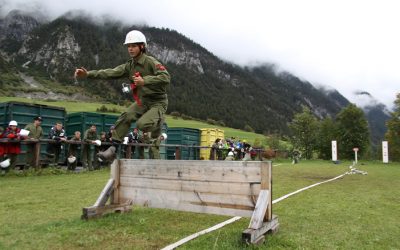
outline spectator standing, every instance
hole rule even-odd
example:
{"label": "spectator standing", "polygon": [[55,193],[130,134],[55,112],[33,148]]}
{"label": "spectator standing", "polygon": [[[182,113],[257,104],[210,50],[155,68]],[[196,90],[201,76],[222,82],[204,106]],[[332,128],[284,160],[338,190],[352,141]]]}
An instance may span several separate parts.
{"label": "spectator standing", "polygon": [[[149,147],[147,146],[139,146],[139,159],[148,159],[149,153]],[[142,137],[141,137],[139,142],[145,144],[150,144],[151,142],[151,138],[150,138],[148,133],[144,132]],[[145,152],[147,153],[146,158],[145,156]]]}
{"label": "spectator standing", "polygon": [[10,168],[15,170],[17,161],[17,157],[21,152],[21,145],[19,140],[24,139],[26,138],[20,135],[21,129],[17,127],[18,123],[14,120],[13,120],[9,122],[9,126],[5,129],[0,137],[9,139],[9,143],[3,145],[3,153],[10,161],[10,166],[4,170],[8,172]]}
{"label": "spectator standing", "polygon": [[61,122],[57,122],[54,127],[51,128],[50,133],[49,131],[48,139],[55,140],[55,143],[49,143],[47,147],[47,151],[48,155],[52,158],[51,163],[52,165],[57,166],[59,161],[59,157],[62,149],[62,142],[66,141],[67,137],[64,128],[63,130],[63,125]]}
{"label": "spectator standing", "polygon": [[101,144],[98,148],[100,152],[107,150],[107,148],[110,146],[102,143],[106,143],[110,142],[110,138],[108,137],[106,132],[102,131],[100,134],[100,138]]}
{"label": "spectator standing", "polygon": [[166,133],[163,133],[155,140],[154,144],[150,149],[150,158],[153,159],[161,159],[160,154],[159,148],[161,143],[168,138]]}
{"label": "spectator standing", "polygon": [[217,138],[213,144],[212,144],[210,152],[210,160],[215,160],[219,158],[220,157],[218,157],[220,153],[219,154],[220,148],[219,150],[220,144],[221,139],[219,138]]}
{"label": "spectator standing", "polygon": [[[138,128],[134,128],[128,135],[128,143],[139,143],[141,139],[141,136],[139,132]],[[131,155],[134,156],[137,147],[136,145],[132,146],[129,145],[125,147],[131,147]]]}
{"label": "spectator standing", "polygon": [[242,152],[242,158],[245,158],[246,156],[246,160],[247,160],[251,159],[250,155],[251,145],[249,143],[248,144],[246,140],[243,140],[241,152]]}
{"label": "spectator standing", "polygon": [[96,140],[98,140],[96,124],[92,124],[89,129],[86,130],[84,136],[84,140],[85,144],[83,144],[82,157],[82,161],[83,167],[91,171],[93,170],[93,161],[97,169],[98,161],[96,156],[93,160],[93,158],[94,153],[98,150],[98,147],[94,146],[96,145]]}
{"label": "spectator standing", "polygon": [[112,140],[112,135],[115,131],[115,126],[113,125],[111,126],[110,127],[109,131],[106,135],[107,141],[111,142]]}
{"label": "spectator standing", "polygon": [[[30,139],[34,139],[39,140],[44,134],[43,135],[43,130],[41,126],[42,121],[42,117],[38,116],[34,118],[32,123],[30,123],[25,126],[25,130],[26,130],[30,131],[28,137]],[[37,166],[35,166],[35,161],[34,155],[35,151],[35,144],[33,143],[31,144],[27,144],[26,160],[26,164],[25,169],[28,169],[34,165],[37,171],[38,170],[40,169],[40,164]]]}

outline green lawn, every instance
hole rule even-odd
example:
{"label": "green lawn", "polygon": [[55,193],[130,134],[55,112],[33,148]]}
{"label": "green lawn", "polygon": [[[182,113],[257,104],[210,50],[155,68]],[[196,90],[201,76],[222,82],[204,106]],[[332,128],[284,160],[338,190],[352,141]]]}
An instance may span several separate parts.
{"label": "green lawn", "polygon": [[12,101],[30,103],[45,105],[58,107],[62,107],[66,109],[67,113],[82,112],[94,112],[103,105],[107,106],[110,109],[114,108],[118,109],[122,111],[124,108],[120,106],[112,104],[94,103],[85,102],[71,101],[50,101],[33,99],[14,97],[0,97],[0,102],[7,102]]}
{"label": "green lawn", "polygon": [[[11,176],[0,177],[0,249],[159,249],[193,233],[207,228],[230,218],[230,217],[136,207],[132,212],[125,214],[113,214],[88,222],[80,220],[81,208],[94,203],[109,177],[109,170],[71,174],[32,176],[25,177]],[[272,212],[279,216],[280,228],[278,233],[269,237],[260,249],[399,249],[400,221],[400,163],[383,164],[378,162],[367,162],[357,165],[359,169],[368,171],[368,175],[348,175],[343,178],[308,190],[275,204]],[[302,161],[296,165],[292,165],[287,161],[276,161],[273,168],[273,199],[311,184],[331,178],[348,171],[349,161],[338,165],[322,161]],[[182,246],[181,249],[255,249],[240,242],[241,233],[248,225],[249,219],[242,219],[221,229],[200,237]]]}

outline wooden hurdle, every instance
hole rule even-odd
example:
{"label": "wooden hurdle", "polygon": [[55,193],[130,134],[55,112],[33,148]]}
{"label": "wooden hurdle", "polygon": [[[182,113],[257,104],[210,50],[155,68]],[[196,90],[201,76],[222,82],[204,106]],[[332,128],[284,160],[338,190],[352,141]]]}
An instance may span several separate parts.
{"label": "wooden hurdle", "polygon": [[249,243],[259,243],[264,241],[265,234],[269,232],[277,232],[279,225],[277,216],[272,215],[272,163],[268,161],[205,161],[183,160],[170,161],[162,160],[141,160],[122,159],[114,161],[111,167],[111,177],[93,206],[84,208],[82,219],[89,219],[102,216],[104,214],[112,212],[123,212],[130,211],[133,205],[193,212],[235,216],[251,217],[249,227],[242,232],[242,239]]}

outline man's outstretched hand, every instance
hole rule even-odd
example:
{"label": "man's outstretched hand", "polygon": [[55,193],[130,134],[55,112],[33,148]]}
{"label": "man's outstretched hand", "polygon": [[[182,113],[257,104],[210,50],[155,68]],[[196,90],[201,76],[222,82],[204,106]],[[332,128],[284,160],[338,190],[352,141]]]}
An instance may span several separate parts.
{"label": "man's outstretched hand", "polygon": [[80,78],[86,78],[87,76],[87,70],[83,67],[79,67],[81,68],[78,68],[75,70],[74,77],[79,79]]}

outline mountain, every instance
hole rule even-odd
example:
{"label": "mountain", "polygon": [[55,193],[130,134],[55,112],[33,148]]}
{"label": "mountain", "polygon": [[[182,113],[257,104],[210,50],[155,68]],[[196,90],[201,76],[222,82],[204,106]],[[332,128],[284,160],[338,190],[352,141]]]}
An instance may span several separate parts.
{"label": "mountain", "polygon": [[387,129],[386,125],[386,121],[390,119],[390,113],[384,104],[381,103],[376,99],[369,93],[365,91],[359,91],[354,93],[357,104],[359,106],[362,108],[368,120],[371,133],[371,141],[374,147],[378,147],[383,139],[383,135],[385,134]]}
{"label": "mountain", "polygon": [[[173,30],[141,26],[125,26],[116,20],[102,20],[101,24],[85,16],[68,13],[50,22],[39,22],[31,16],[18,12],[13,12],[0,21],[0,34],[17,34],[2,37],[0,47],[3,58],[0,62],[7,71],[8,78],[0,81],[3,90],[0,94],[14,94],[34,96],[39,92],[51,91],[56,98],[85,98],[103,100],[116,103],[126,102],[130,97],[121,94],[121,84],[124,80],[94,81],[81,81],[77,84],[72,76],[75,67],[84,66],[88,69],[110,68],[126,62],[129,58],[123,43],[126,33],[133,29],[139,29],[147,36],[149,53],[157,58],[166,66],[172,77],[169,93],[169,112],[176,111],[184,115],[225,124],[234,128],[253,129],[257,132],[288,134],[287,126],[294,114],[302,111],[302,105],[308,106],[317,117],[333,117],[350,102],[335,90],[326,90],[314,87],[311,83],[301,79],[288,72],[278,72],[273,65],[267,64],[244,68],[220,59],[195,42]],[[37,84],[27,84],[26,79],[31,76]],[[13,79],[12,83],[8,79]]]}
{"label": "mountain", "polygon": [[28,15],[21,11],[17,10],[13,10],[3,19],[0,20],[0,31],[1,29],[0,35],[1,49],[7,51],[14,51],[19,48],[22,44],[22,42],[26,39],[28,35],[32,30],[40,25],[38,19],[30,15]]}

